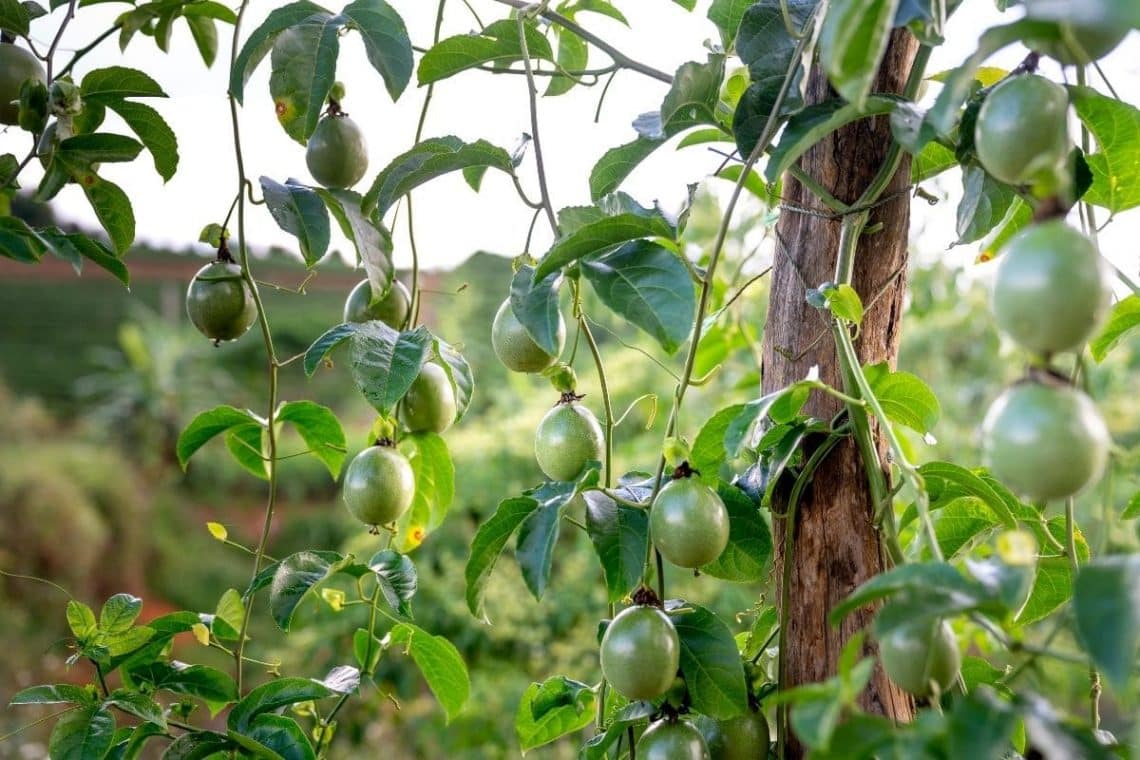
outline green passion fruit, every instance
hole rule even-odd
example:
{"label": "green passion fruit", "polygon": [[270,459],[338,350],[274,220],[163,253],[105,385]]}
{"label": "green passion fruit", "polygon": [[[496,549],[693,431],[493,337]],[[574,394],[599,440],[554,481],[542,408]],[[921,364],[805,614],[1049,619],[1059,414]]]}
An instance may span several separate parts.
{"label": "green passion fruit", "polygon": [[17,125],[19,116],[19,102],[22,84],[27,80],[31,79],[46,83],[46,72],[40,61],[30,51],[10,43],[0,43],[0,124]]}
{"label": "green passion fruit", "polygon": [[411,505],[415,487],[414,474],[410,464],[404,455],[391,446],[376,445],[368,448],[359,453],[348,466],[342,489],[342,496],[349,513],[366,525],[375,526],[385,525],[398,519]]}
{"label": "green passion fruit", "polygon": [[[1130,30],[1127,26],[1104,27],[1060,22],[1056,24],[1056,35],[1027,38],[1024,43],[1027,47],[1050,57],[1064,65],[1087,65],[1106,56],[1122,42]],[[1029,12],[1032,16],[1032,7]]]}
{"label": "green passion fruit", "polygon": [[632,606],[619,613],[607,627],[600,644],[600,658],[603,674],[617,692],[630,700],[653,699],[666,693],[672,685],[679,667],[680,641],[672,622],[664,612],[654,606]]}
{"label": "green passion fruit", "polygon": [[[664,719],[651,724],[638,741],[636,747],[637,760],[710,760],[710,750],[700,732],[689,721],[679,720],[674,722]],[[754,755],[758,758],[763,755]]]}
{"label": "green passion fruit", "polygon": [[995,85],[983,102],[975,122],[975,149],[980,162],[987,172],[1001,181],[1015,185],[1035,185],[1052,186],[1070,151],[1068,128],[1068,94],[1063,87],[1041,76],[1026,74],[1011,77]]}
{"label": "green passion fruit", "polygon": [[234,263],[215,261],[201,268],[192,279],[186,294],[186,310],[191,321],[202,334],[216,342],[233,340],[242,336],[257,318],[256,304],[242,277],[240,267]]}
{"label": "green passion fruit", "polygon": [[676,566],[687,568],[698,568],[715,560],[724,550],[728,542],[730,527],[727,510],[720,496],[711,488],[695,478],[690,477],[672,480],[662,488],[652,506],[650,517],[650,533],[654,545],[664,558]]}
{"label": "green passion fruit", "polygon": [[556,333],[557,353],[550,354],[537,344],[514,314],[508,298],[500,307],[494,319],[492,329],[492,346],[497,357],[507,369],[517,372],[536,373],[548,368],[556,362],[565,342],[565,323],[560,313]]}
{"label": "green passion fruit", "polygon": [[993,475],[1016,492],[1035,501],[1060,499],[1072,496],[1100,477],[1107,462],[1110,438],[1106,425],[1090,398],[1081,391],[1059,383],[1027,381],[1009,388],[990,406],[983,423],[982,437],[984,458]]}
{"label": "green passion fruit", "polygon": [[939,620],[922,622],[898,627],[879,639],[879,655],[885,672],[900,688],[917,697],[930,697],[933,693],[933,685],[937,685],[939,692],[944,692],[952,685],[960,670],[961,657],[953,631],[947,622]]}
{"label": "green passion fruit", "polygon": [[763,713],[757,710],[751,710],[745,714],[726,720],[712,721],[704,734],[712,760],[755,760],[766,757],[770,741],[770,732],[768,723]]}
{"label": "green passion fruit", "polygon": [[344,115],[329,115],[322,118],[307,143],[306,162],[310,173],[317,182],[328,188],[350,188],[359,182],[368,169],[367,145],[362,130],[352,119]]}
{"label": "green passion fruit", "polygon": [[572,481],[581,475],[590,460],[602,460],[604,448],[604,434],[594,414],[587,408],[574,401],[560,403],[548,412],[540,422],[535,434],[535,455],[541,470],[554,481]]}
{"label": "green passion fruit", "polygon": [[343,313],[343,322],[363,322],[371,320],[378,320],[397,330],[401,329],[406,323],[410,309],[411,296],[406,286],[398,280],[394,280],[386,295],[374,304],[370,303],[372,299],[372,290],[369,280],[365,279],[353,288],[346,300]]}
{"label": "green passion fruit", "polygon": [[405,395],[400,406],[400,418],[411,432],[428,432],[441,433],[451,426],[457,414],[457,404],[453,386],[444,369],[437,363],[427,362],[422,367],[420,372]]}
{"label": "green passion fruit", "polygon": [[1111,306],[1111,273],[1091,240],[1058,218],[1033,225],[1015,235],[1000,255],[994,283],[992,304],[997,326],[1026,349],[1044,355],[1080,349],[1102,324]]}

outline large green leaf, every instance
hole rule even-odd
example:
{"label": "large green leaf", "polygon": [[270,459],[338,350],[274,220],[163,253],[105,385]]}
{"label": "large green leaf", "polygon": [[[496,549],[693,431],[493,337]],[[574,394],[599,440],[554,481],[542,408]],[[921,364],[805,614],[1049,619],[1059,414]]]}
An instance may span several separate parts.
{"label": "large green leaf", "polygon": [[739,583],[753,583],[762,581],[766,576],[773,549],[771,532],[758,507],[738,488],[722,482],[717,485],[717,492],[726,506],[730,522],[730,532],[727,546],[717,559],[701,568],[701,573],[714,577]]}
{"label": "large green leaf", "polygon": [[443,708],[449,721],[458,714],[466,703],[470,694],[470,682],[467,670],[461,655],[453,644],[442,636],[434,636],[405,621],[392,628],[390,635],[391,644],[403,645],[405,652],[411,655],[432,692]]}
{"label": "large green leaf", "polygon": [[891,371],[885,362],[865,367],[864,371],[872,390],[889,419],[923,434],[931,432],[941,416],[941,407],[937,397],[928,385],[914,374],[902,371]]}
{"label": "large green leaf", "polygon": [[469,407],[474,393],[474,377],[472,369],[462,353],[445,341],[437,337],[433,343],[433,348],[435,357],[444,369],[452,385],[456,397],[457,409],[456,422],[462,419]]}
{"label": "large green leaf", "polygon": [[262,175],[260,182],[267,208],[280,228],[297,238],[306,265],[311,268],[325,255],[331,239],[331,231],[328,214],[324,201],[313,189],[291,178],[282,184]]}
{"label": "large green leaf", "polygon": [[291,423],[308,447],[310,452],[324,464],[333,478],[337,478],[346,455],[346,439],[339,421],[331,409],[309,401],[286,402],[276,413],[276,421]]}
{"label": "large green leaf", "polygon": [[1013,188],[993,178],[978,165],[972,164],[963,169],[963,196],[957,210],[957,233],[959,237],[957,244],[964,244],[974,242],[986,236],[1001,223],[1018,197]]}
{"label": "large green leaf", "polygon": [[[66,259],[80,262],[84,259],[91,261],[111,274],[125,286],[129,286],[130,282],[129,273],[125,265],[115,252],[110,250],[103,244],[81,233],[65,234],[56,227],[39,229],[36,234],[47,246],[49,250]],[[2,234],[3,221],[0,221],[0,234]]]}
{"label": "large green leaf", "polygon": [[382,77],[393,101],[397,100],[405,89],[411,77],[413,66],[413,50],[403,19],[385,0],[355,0],[343,8],[341,15],[349,20],[360,33],[364,42],[366,56],[373,67]]}
{"label": "large green leaf", "polygon": [[207,704],[212,714],[216,714],[223,706],[237,700],[238,696],[235,683],[229,675],[217,669],[203,665],[188,665],[181,663],[154,662],[131,669],[132,679],[150,684],[152,688],[201,699]]}
{"label": "large green leaf", "polygon": [[[315,760],[316,756],[308,736],[303,728],[292,717],[268,713],[258,715],[242,733],[230,730],[229,737],[256,757],[275,758],[280,757],[284,760]],[[250,746],[251,741],[257,746]]]}
{"label": "large green leaf", "polygon": [[1093,176],[1093,183],[1083,200],[1106,207],[1114,214],[1140,205],[1140,110],[1133,105],[1101,94],[1089,87],[1069,86],[1070,97],[1078,116],[1096,140],[1097,152],[1085,157]]}
{"label": "large green leaf", "polygon": [[911,182],[919,183],[932,178],[953,167],[959,165],[954,151],[936,142],[929,142],[914,157],[911,164]]}
{"label": "large green leaf", "polygon": [[401,551],[411,551],[420,545],[428,533],[436,529],[443,523],[454,497],[455,479],[454,468],[446,442],[436,433],[425,432],[406,435],[400,439],[399,448],[407,457],[414,475],[415,488],[412,506],[399,518],[394,544]]}
{"label": "large green leaf", "polygon": [[422,141],[409,150],[393,159],[378,175],[363,198],[362,207],[367,211],[375,210],[382,217],[397,199],[425,182],[448,173],[473,167],[492,167],[510,174],[515,170],[510,156],[506,151],[483,140],[467,143],[455,136],[446,136]]}
{"label": "large green leaf", "polygon": [[[556,54],[556,61],[561,70],[573,72],[584,70],[588,67],[589,59],[589,47],[585,40],[575,33],[557,25],[554,29],[558,44]],[[551,77],[544,95],[550,97],[561,95],[571,90],[577,83],[576,77],[572,76],[557,75]],[[574,10],[571,8],[562,10],[563,15],[570,20],[574,21]]]}
{"label": "large green leaf", "polygon": [[421,326],[412,331],[398,333],[379,321],[371,321],[361,324],[352,338],[351,353],[351,371],[358,388],[367,401],[381,414],[388,415],[405,395],[429,357],[433,339],[425,327]]}
{"label": "large green leaf", "polygon": [[1097,559],[1081,568],[1073,588],[1073,609],[1079,634],[1094,663],[1117,689],[1124,689],[1136,663],[1137,649],[1140,644],[1140,557],[1133,555],[1121,555]]}
{"label": "large green leaf", "polygon": [[559,354],[561,349],[560,339],[564,339],[564,322],[559,309],[558,294],[562,279],[558,273],[554,273],[535,283],[531,266],[521,266],[512,278],[510,293],[510,309],[535,343],[552,356]]}
{"label": "large green leaf", "polygon": [[890,113],[900,101],[895,96],[877,95],[864,98],[862,103],[846,103],[836,100],[827,101],[805,108],[790,119],[778,143],[772,148],[765,172],[766,179],[770,182],[775,182],[809,149],[825,136],[859,119]]}
{"label": "large green leaf", "polygon": [[165,93],[157,82],[146,73],[137,69],[118,66],[111,66],[90,71],[85,75],[80,84],[80,89],[85,105],[96,104],[109,105],[112,101],[135,97],[166,97]]}
{"label": "large green leaf", "polygon": [[932,501],[957,496],[973,496],[981,500],[1008,529],[1016,528],[1017,522],[1009,503],[988,483],[976,473],[960,466],[947,462],[930,462],[920,467],[919,472],[923,478],[929,495]]}
{"label": "large green leaf", "polygon": [[[1072,562],[1065,556],[1054,556],[1040,559],[1037,566],[1037,574],[1028,599],[1017,615],[1017,622],[1024,627],[1045,618],[1071,601],[1073,594]],[[1066,538],[1065,518],[1059,515],[1048,523],[1048,531],[1060,542],[1064,542]],[[1088,561],[1090,555],[1089,546],[1079,529],[1075,536],[1078,559],[1082,562]]]}
{"label": "large green leaf", "polygon": [[411,559],[390,548],[376,553],[368,562],[368,567],[376,577],[380,589],[384,596],[385,600],[392,609],[407,617],[411,615],[410,603],[418,588],[418,574]]}
{"label": "large green leaf", "polygon": [[177,139],[175,133],[155,109],[145,104],[124,100],[109,100],[106,107],[116,112],[138,137],[152,156],[156,171],[164,180],[169,181],[175,173],[179,160]]}
{"label": "large green leaf", "polygon": [[594,718],[594,696],[590,690],[578,691],[580,698],[539,712],[541,717],[535,717],[535,708],[539,703],[548,684],[562,684],[567,680],[563,677],[556,677],[543,684],[531,683],[523,694],[516,712],[514,724],[521,751],[525,753],[589,726]]}
{"label": "large green leaf", "polygon": [[1090,343],[1090,351],[1097,362],[1102,362],[1113,349],[1123,340],[1132,334],[1140,325],[1140,295],[1133,294],[1117,302],[1111,312],[1107,322],[1100,332]]}
{"label": "large green leaf", "polygon": [[577,484],[570,482],[544,483],[526,494],[538,502],[538,507],[519,526],[515,553],[525,584],[537,600],[541,600],[551,574],[554,547],[558,540],[563,511],[573,498],[577,490]]}
{"label": "large green leaf", "polygon": [[168,745],[162,756],[162,760],[203,760],[216,757],[221,753],[234,747],[233,743],[226,736],[210,731],[197,731],[183,734]]}
{"label": "large green leaf", "polygon": [[980,498],[970,496],[961,496],[950,500],[939,506],[934,518],[935,534],[944,557],[952,558],[964,549],[968,549],[977,538],[995,529],[999,524],[993,513]]}
{"label": "large green leaf", "polygon": [[71,684],[58,684],[54,685],[42,685],[30,687],[19,691],[10,698],[9,705],[56,704],[85,704],[94,702],[94,695],[85,688]]}
{"label": "large green leaf", "polygon": [[249,412],[230,406],[223,405],[198,414],[181,433],[176,445],[176,455],[181,466],[185,470],[192,455],[203,445],[214,437],[236,426],[261,423]]}
{"label": "large green leaf", "polygon": [[[82,189],[96,216],[111,242],[115,252],[120,255],[126,252],[135,239],[135,218],[129,198],[119,186],[101,177],[91,166],[91,162],[80,154],[65,150],[61,147],[53,156],[51,166],[60,166]],[[79,138],[73,136],[66,143]]]}
{"label": "large green leaf", "polygon": [[616,602],[632,593],[640,583],[643,577],[649,544],[648,515],[646,510],[619,504],[601,491],[587,491],[583,495],[586,505],[586,528],[601,563],[610,602]]}
{"label": "large green leaf", "polygon": [[120,593],[111,596],[104,604],[100,612],[99,627],[104,633],[113,634],[121,633],[131,628],[141,611],[143,603],[142,599],[130,594]]}
{"label": "large green leaf", "polygon": [[[451,37],[438,42],[423,55],[417,70],[418,81],[422,85],[433,83],[469,69],[489,64],[502,66],[521,60],[523,56],[519,35],[519,25],[515,19],[505,19],[490,23],[479,32]],[[539,31],[534,22],[525,22],[525,30],[527,47],[530,57],[555,62],[555,57],[548,41]]]}
{"label": "large green leaf", "polygon": [[333,189],[313,188],[323,201],[344,235],[355,247],[358,258],[364,266],[373,293],[382,296],[388,292],[394,280],[395,270],[392,260],[392,243],[390,234],[379,220],[365,215],[361,209],[363,200],[359,194],[347,189]]}
{"label": "large green leaf", "polygon": [[658,244],[645,240],[635,240],[599,257],[581,261],[581,270],[602,302],[618,315],[646,331],[670,354],[674,354],[691,333],[696,306],[695,286],[687,268],[680,260],[678,254]]}
{"label": "large green leaf", "polygon": [[225,431],[225,441],[227,449],[236,462],[249,473],[261,479],[268,480],[269,475],[267,465],[267,428],[258,422],[235,426]]}
{"label": "large green leaf", "polygon": [[863,583],[845,599],[833,608],[829,618],[835,625],[854,610],[882,599],[899,595],[905,597],[923,597],[929,606],[947,614],[957,612],[982,608],[992,601],[985,587],[947,563],[935,562],[925,562],[902,565],[880,574]]}
{"label": "large green leaf", "polygon": [[714,485],[719,479],[720,466],[727,460],[727,451],[725,445],[725,438],[729,425],[744,411],[744,404],[737,404],[719,410],[703,424],[692,444],[689,461],[692,468],[700,473],[701,480]]}
{"label": "large green leaf", "polygon": [[355,562],[351,555],[331,561],[324,553],[302,551],[291,555],[282,560],[275,566],[270,589],[270,610],[275,621],[282,630],[288,631],[296,608],[316,586],[343,570],[358,577],[368,570]]}
{"label": "large green leaf", "polygon": [[861,105],[870,91],[888,42],[899,0],[830,0],[821,30],[819,44],[820,60],[833,87],[849,102]]}
{"label": "large green leaf", "polygon": [[680,666],[694,711],[716,719],[728,719],[744,713],[748,708],[748,696],[743,667],[734,638],[729,628],[712,612],[696,604],[681,601],[682,608],[669,613],[681,643]]}
{"label": "large green leaf", "polygon": [[713,0],[707,13],[707,17],[717,28],[720,33],[722,48],[731,49],[735,44],[737,33],[744,15],[748,8],[754,4],[754,0]]}
{"label": "large green leaf", "polygon": [[243,734],[248,731],[258,716],[274,712],[280,708],[308,701],[314,701],[334,696],[335,692],[320,682],[312,679],[286,677],[269,681],[253,689],[233,707],[227,718],[228,728]]}
{"label": "large green leaf", "polygon": [[270,93],[273,99],[278,120],[289,136],[304,145],[315,129],[335,79],[337,58],[339,51],[339,34],[346,21],[346,17],[317,12],[278,36],[273,45],[271,57]]}
{"label": "large green leaf", "polygon": [[540,506],[536,499],[524,495],[507,499],[499,503],[494,515],[480,526],[472,541],[470,555],[465,567],[466,595],[467,606],[471,614],[489,623],[484,606],[485,589],[491,574],[507,542],[520,526]]}
{"label": "large green leaf", "polygon": [[0,28],[18,37],[26,37],[29,33],[31,19],[28,9],[18,0],[0,0]]}
{"label": "large green leaf", "polygon": [[244,100],[244,86],[261,60],[269,53],[277,36],[286,29],[316,14],[322,13],[329,14],[326,9],[307,0],[298,0],[271,10],[263,23],[250,34],[236,58],[230,74],[229,91],[240,104]]}
{"label": "large green leaf", "polygon": [[111,746],[115,729],[115,717],[107,707],[92,705],[64,713],[56,723],[51,733],[48,748],[49,756],[54,760],[93,760],[104,757]]}
{"label": "large green leaf", "polygon": [[563,267],[591,254],[606,252],[619,245],[639,238],[656,237],[674,240],[677,234],[677,223],[668,217],[659,208],[649,209],[641,206],[622,192],[601,199],[595,207],[584,209],[581,215],[583,221],[575,228],[558,239],[540,260],[534,274],[535,281],[539,281]]}

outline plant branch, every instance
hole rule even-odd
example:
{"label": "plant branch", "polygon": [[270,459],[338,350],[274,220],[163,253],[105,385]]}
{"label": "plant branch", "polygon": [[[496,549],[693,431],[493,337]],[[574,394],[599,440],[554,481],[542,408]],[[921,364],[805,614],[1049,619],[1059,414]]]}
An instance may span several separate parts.
{"label": "plant branch", "polygon": [[75,51],[69,62],[58,72],[57,76],[62,76],[66,75],[71,71],[78,61],[90,52],[105,40],[120,30],[123,25],[117,21],[113,26],[106,30],[87,45]]}
{"label": "plant branch", "polygon": [[[612,45],[588,31],[567,17],[546,8],[540,8],[538,12],[545,19],[573,33],[585,41],[594,45],[607,54],[618,66],[635,71],[668,84],[672,83],[673,78],[664,72],[635,60],[626,55]],[[499,3],[523,11],[531,9],[534,4],[525,0],[494,0]],[[520,36],[520,40],[525,44],[525,39]]]}
{"label": "plant branch", "polygon": [[70,22],[74,18],[76,9],[78,5],[78,0],[70,0],[68,4],[66,12],[44,58],[46,62],[46,79],[49,84],[54,81],[53,73],[54,55],[61,41],[65,31]]}
{"label": "plant branch", "polygon": [[613,432],[615,423],[610,392],[608,385],[603,361],[589,324],[583,312],[579,310],[578,319],[581,330],[595,363],[606,417],[604,426],[605,442],[605,462],[603,484],[607,489],[612,485],[613,477]]}
{"label": "plant branch", "polygon": [[537,90],[525,32],[525,15],[520,13],[517,19],[520,46],[525,69],[532,135],[542,206],[548,218],[553,233],[557,238],[558,232],[557,219],[551,203],[547,181],[537,114]]}

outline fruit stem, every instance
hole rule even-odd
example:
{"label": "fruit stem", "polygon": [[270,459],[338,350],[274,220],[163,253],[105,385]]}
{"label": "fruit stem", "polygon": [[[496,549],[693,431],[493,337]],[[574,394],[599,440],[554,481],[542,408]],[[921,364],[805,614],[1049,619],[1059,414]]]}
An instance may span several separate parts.
{"label": "fruit stem", "polygon": [[[604,486],[608,488],[612,485],[613,475],[612,470],[614,417],[611,397],[603,361],[595,339],[584,315],[579,314],[579,324],[595,363],[602,397],[605,415],[604,434],[605,441]],[[571,392],[563,397],[569,396],[576,400],[582,397]]]}

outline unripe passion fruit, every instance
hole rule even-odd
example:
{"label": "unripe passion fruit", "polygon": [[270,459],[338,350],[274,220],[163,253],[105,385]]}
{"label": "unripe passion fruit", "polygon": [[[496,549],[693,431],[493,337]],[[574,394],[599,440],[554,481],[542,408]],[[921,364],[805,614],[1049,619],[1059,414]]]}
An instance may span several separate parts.
{"label": "unripe passion fruit", "polygon": [[603,674],[617,692],[630,700],[651,699],[664,695],[672,684],[679,667],[680,641],[672,622],[659,608],[648,606],[633,606],[624,610],[615,617],[607,627],[600,646],[600,658]]}
{"label": "unripe passion fruit", "polygon": [[424,364],[402,401],[400,408],[400,417],[410,431],[442,433],[453,423],[457,413],[457,405],[453,386],[444,369],[433,361]]}
{"label": "unripe passion fruit", "polygon": [[401,329],[407,321],[411,298],[408,289],[398,280],[394,280],[386,295],[373,305],[369,306],[372,296],[371,283],[366,279],[353,288],[346,300],[343,315],[343,322],[362,322],[372,320],[378,320],[397,330]]}
{"label": "unripe passion fruit", "polygon": [[359,182],[369,168],[366,142],[360,127],[349,117],[342,115],[329,115],[321,119],[307,143],[306,163],[313,178],[327,188],[349,188]]}
{"label": "unripe passion fruit", "polygon": [[975,148],[979,160],[987,172],[1001,181],[1016,185],[1042,183],[1050,186],[1070,151],[1067,120],[1069,100],[1066,89],[1038,75],[1017,75],[997,84],[985,99],[978,113],[975,128]]}
{"label": "unripe passion fruit", "polygon": [[650,725],[636,745],[636,755],[639,760],[710,760],[709,748],[700,732],[687,721],[681,720],[674,722],[660,720]]}
{"label": "unripe passion fruit", "polygon": [[1062,351],[1079,350],[1101,325],[1111,306],[1110,272],[1091,240],[1058,218],[1033,225],[1017,234],[1002,251],[995,278],[992,302],[997,327],[1030,351],[1046,355]]}
{"label": "unripe passion fruit", "polygon": [[555,355],[549,354],[533,340],[512,310],[508,298],[500,307],[494,319],[492,330],[492,346],[498,358],[505,367],[512,371],[532,373],[541,371],[553,365],[561,352],[565,341],[565,323],[560,313],[556,337],[558,351]]}
{"label": "unripe passion fruit", "polygon": [[205,336],[217,342],[236,339],[245,333],[257,318],[256,304],[241,276],[241,268],[233,263],[216,261],[203,267],[198,271],[188,287],[186,298],[187,313],[194,326]]}
{"label": "unripe passion fruit", "polygon": [[901,626],[893,629],[879,640],[879,655],[885,672],[900,688],[918,697],[927,697],[933,694],[932,683],[937,684],[939,691],[944,692],[952,685],[960,669],[961,657],[953,631],[947,622],[939,620],[933,623],[927,622]]}
{"label": "unripe passion fruit", "polygon": [[728,513],[722,500],[715,491],[695,478],[680,478],[670,482],[662,488],[652,506],[650,517],[650,531],[653,543],[662,556],[674,565],[686,568],[698,568],[715,560],[727,546],[730,528]]}
{"label": "unripe passion fruit", "polygon": [[349,513],[366,525],[375,526],[388,524],[399,518],[411,505],[415,487],[413,470],[405,456],[392,447],[377,445],[363,450],[352,461],[347,469],[342,490],[343,499]]}
{"label": "unripe passion fruit", "polygon": [[761,711],[750,711],[744,714],[728,720],[714,721],[704,734],[712,760],[755,760],[766,757],[770,741],[769,725]]}
{"label": "unripe passion fruit", "polygon": [[541,470],[554,481],[572,481],[581,475],[590,460],[602,460],[604,447],[604,435],[596,418],[590,410],[575,402],[560,403],[546,414],[539,424],[535,438],[535,455]]}
{"label": "unripe passion fruit", "polygon": [[1127,35],[1129,30],[1125,25],[1112,28],[1078,25],[1066,22],[1057,23],[1058,39],[1048,38],[1031,38],[1024,41],[1026,46],[1052,58],[1065,65],[1087,65],[1105,56],[1117,47]]}
{"label": "unripe passion fruit", "polygon": [[1091,400],[1082,392],[1065,385],[1023,382],[1007,390],[991,405],[983,423],[983,451],[986,462],[995,477],[1018,493],[1035,501],[1067,498],[1101,477],[1107,460],[1110,438],[1105,423]]}
{"label": "unripe passion fruit", "polygon": [[18,124],[20,91],[23,82],[29,78],[46,83],[46,72],[38,59],[29,51],[10,43],[0,43],[0,123],[14,125]]}

